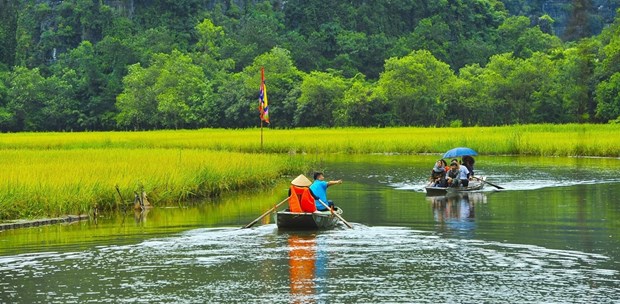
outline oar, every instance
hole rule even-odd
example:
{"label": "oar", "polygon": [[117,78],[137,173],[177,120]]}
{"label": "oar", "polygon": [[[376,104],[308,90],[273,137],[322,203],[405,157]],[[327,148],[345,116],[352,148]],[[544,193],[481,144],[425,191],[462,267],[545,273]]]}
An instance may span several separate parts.
{"label": "oar", "polygon": [[332,214],[336,215],[346,226],[352,229],[354,228],[341,216],[337,213],[332,210],[329,206],[320,199],[318,199],[319,202],[328,209],[331,210]]}
{"label": "oar", "polygon": [[256,219],[245,226],[241,228],[249,228],[259,221],[260,220],[272,212],[289,199],[288,197],[282,201]]}
{"label": "oar", "polygon": [[477,180],[482,181],[482,182],[490,185],[497,188],[498,189],[506,189],[502,187],[486,181],[486,180],[479,178],[474,176]]}

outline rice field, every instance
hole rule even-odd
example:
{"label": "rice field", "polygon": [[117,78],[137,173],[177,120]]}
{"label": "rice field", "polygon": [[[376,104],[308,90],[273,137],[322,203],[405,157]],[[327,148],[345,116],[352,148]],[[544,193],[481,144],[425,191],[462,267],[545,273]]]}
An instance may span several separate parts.
{"label": "rice field", "polygon": [[491,127],[445,128],[343,128],[321,129],[316,128],[283,130],[265,128],[262,151],[260,140],[260,128],[236,130],[215,129],[137,132],[35,133],[0,134],[0,150],[103,149],[203,149],[215,151],[254,153],[306,153],[310,154],[333,153],[441,153],[455,146],[466,146],[474,148],[481,154],[491,155],[589,156],[620,157],[620,125],[586,125],[571,124],[567,125],[534,125]]}
{"label": "rice field", "polygon": [[[0,201],[0,219],[30,218],[90,212],[95,206],[101,211],[120,209],[125,201],[130,205],[136,192],[147,191],[150,200],[162,205],[171,204],[184,204],[195,198],[213,197],[226,192],[264,187],[269,187],[283,175],[289,175],[304,171],[303,160],[299,157],[285,155],[255,154],[202,150],[148,148],[150,149],[137,149],[109,148],[105,149],[84,149],[0,150]],[[116,191],[116,185],[120,188],[123,201]]]}
{"label": "rice field", "polygon": [[[214,197],[226,192],[269,187],[282,176],[293,176],[314,167],[320,155],[326,153],[356,154],[379,153],[440,153],[457,146],[469,146],[482,155],[595,156],[604,157],[620,157],[620,125],[526,125],[522,126],[455,128],[373,128],[297,129],[291,130],[265,129],[262,150],[260,140],[260,129],[227,130],[217,129],[135,132],[33,133],[0,134],[0,220],[53,216],[90,212],[95,206],[100,210],[118,210],[124,202],[132,200],[134,191],[145,190],[151,199],[161,204],[183,204],[195,198]],[[123,202],[115,191],[117,185],[121,191]]]}

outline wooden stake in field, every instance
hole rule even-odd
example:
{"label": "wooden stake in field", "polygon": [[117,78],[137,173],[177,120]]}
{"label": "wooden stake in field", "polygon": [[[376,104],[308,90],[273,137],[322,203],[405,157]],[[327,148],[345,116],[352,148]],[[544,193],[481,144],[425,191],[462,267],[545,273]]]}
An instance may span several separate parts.
{"label": "wooden stake in field", "polygon": [[261,143],[260,147],[262,153],[263,149],[263,122],[270,123],[269,118],[267,90],[265,85],[264,68],[265,67],[261,67],[261,82],[259,92],[259,109],[261,124],[260,123],[261,133]]}

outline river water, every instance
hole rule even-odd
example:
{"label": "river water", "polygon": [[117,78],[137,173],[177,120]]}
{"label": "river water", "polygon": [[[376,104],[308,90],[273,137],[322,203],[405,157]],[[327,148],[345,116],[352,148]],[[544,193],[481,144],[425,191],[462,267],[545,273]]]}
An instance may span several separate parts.
{"label": "river water", "polygon": [[328,178],[343,179],[343,184],[329,189],[329,197],[344,209],[343,217],[354,227],[340,226],[333,230],[313,232],[278,231],[271,217],[249,229],[239,229],[285,197],[286,183],[267,192],[241,194],[186,207],[152,209],[145,213],[122,213],[67,225],[55,225],[0,232],[0,303],[117,303],[130,302],[167,303],[376,303],[497,302],[610,303],[620,300],[620,159],[598,158],[478,157],[476,175],[487,176],[487,181],[505,188],[501,191],[489,185],[482,191],[465,195],[427,197],[424,191],[425,182],[436,156],[381,155],[352,156],[327,156],[318,163]]}

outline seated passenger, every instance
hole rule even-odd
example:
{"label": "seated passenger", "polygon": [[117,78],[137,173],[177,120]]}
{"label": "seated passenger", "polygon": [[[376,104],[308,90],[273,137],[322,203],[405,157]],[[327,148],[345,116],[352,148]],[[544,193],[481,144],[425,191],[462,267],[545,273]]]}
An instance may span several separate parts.
{"label": "seated passenger", "polygon": [[445,162],[443,159],[438,161],[437,161],[434,167],[431,171],[430,184],[433,187],[445,187],[446,182],[445,177],[446,179],[446,173],[443,162]]}
{"label": "seated passenger", "polygon": [[468,169],[465,165],[461,165],[460,167],[459,165],[459,177],[460,183],[459,185],[463,187],[468,187],[469,181],[469,177],[470,173]]}
{"label": "seated passenger", "polygon": [[458,178],[460,173],[458,167],[458,163],[453,161],[452,161],[450,165],[450,169],[447,173],[447,186],[450,187],[457,187],[459,183],[459,178]]}

